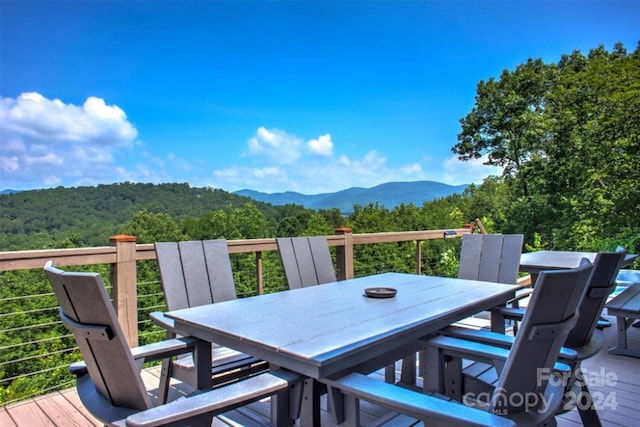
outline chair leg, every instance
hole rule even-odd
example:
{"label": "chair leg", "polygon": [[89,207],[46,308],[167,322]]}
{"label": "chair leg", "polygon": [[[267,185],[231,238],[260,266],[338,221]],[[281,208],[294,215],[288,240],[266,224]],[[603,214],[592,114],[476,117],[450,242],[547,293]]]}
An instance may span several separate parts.
{"label": "chair leg", "polygon": [[416,384],[416,354],[412,354],[411,356],[408,356],[402,359],[402,364],[400,382],[405,384],[414,385]]}
{"label": "chair leg", "polygon": [[585,380],[582,383],[582,391],[583,396],[588,396],[590,403],[590,405],[587,409],[582,402],[577,402],[578,406],[578,411],[581,419],[584,426],[595,427],[602,427],[602,424],[599,418],[599,416],[594,405],[593,399],[591,399],[591,395]]}
{"label": "chair leg", "polygon": [[395,384],[396,381],[395,376],[395,362],[394,364],[388,365],[385,368],[385,382],[393,384]]}
{"label": "chair leg", "polygon": [[163,359],[162,364],[159,384],[158,393],[158,400],[163,404],[167,403],[170,385],[170,381],[172,376],[173,358],[166,358],[168,359]]}
{"label": "chair leg", "polygon": [[[292,408],[291,405],[296,401],[292,395],[291,397],[289,390],[284,390],[271,397],[271,424],[275,427],[290,427],[294,425],[295,419],[299,417],[299,410],[296,408]],[[297,399],[297,403],[301,403],[301,399]]]}

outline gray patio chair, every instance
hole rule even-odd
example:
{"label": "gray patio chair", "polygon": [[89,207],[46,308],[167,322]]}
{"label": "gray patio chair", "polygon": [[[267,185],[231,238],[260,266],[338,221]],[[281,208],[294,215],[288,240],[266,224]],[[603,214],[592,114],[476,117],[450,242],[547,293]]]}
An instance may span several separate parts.
{"label": "gray patio chair", "polygon": [[[592,267],[588,260],[584,260],[579,268],[568,270],[546,271],[540,274],[519,332],[510,349],[445,335],[427,337],[421,341],[424,351],[421,365],[424,371],[424,394],[381,381],[353,372],[340,375],[325,381],[330,388],[330,401],[338,421],[358,422],[360,400],[365,400],[422,420],[425,424],[470,426],[475,425],[552,425],[564,394],[563,384],[555,379],[549,380],[555,371],[568,372],[569,366],[557,362],[563,344],[569,332],[577,322],[578,314],[577,309],[585,290],[587,279]],[[490,365],[497,371],[497,380],[493,387],[479,389],[467,388],[467,384],[459,380],[463,360],[476,360]],[[442,400],[443,394],[451,401]],[[569,356],[570,350],[563,350]]]}
{"label": "gray patio chair", "polygon": [[[462,239],[459,262],[458,275],[459,279],[476,280],[512,284],[517,284],[520,259],[524,236],[520,234],[464,234]],[[408,357],[403,360],[400,381],[406,384],[414,384],[416,380],[416,357]],[[490,312],[485,312],[475,315],[472,320],[489,324]],[[468,318],[466,323],[471,322]]]}
{"label": "gray patio chair", "polygon": [[523,242],[523,234],[465,234],[462,238],[459,263],[458,278],[464,279],[516,284],[518,276],[520,259]]}
{"label": "gray patio chair", "polygon": [[290,425],[294,422],[289,415],[289,388],[299,380],[297,375],[284,370],[280,370],[262,374],[212,390],[204,390],[168,403],[154,406],[141,377],[143,363],[190,351],[199,362],[210,363],[210,344],[191,338],[173,339],[130,349],[125,340],[124,335],[106,291],[100,275],[96,273],[65,272],[56,268],[49,262],[44,268],[60,305],[60,317],[64,325],[72,331],[84,362],[73,364],[69,371],[76,376],[77,392],[84,406],[96,419],[109,426],[210,425],[214,416],[269,396],[277,395],[278,399],[274,402],[280,411],[277,421],[279,425]]}
{"label": "gray patio chair", "polygon": [[[579,307],[580,316],[575,326],[568,334],[564,346],[577,352],[577,357],[564,360],[572,369],[573,374],[577,373],[582,362],[598,353],[603,346],[604,339],[602,331],[596,328],[608,296],[616,289],[616,278],[627,254],[626,249],[620,247],[614,252],[598,252],[594,259],[592,271],[587,282],[587,289]],[[522,321],[526,311],[522,308],[512,308],[507,307],[496,309],[492,314],[492,323],[497,326],[504,325],[504,320]],[[595,426],[601,425],[598,415],[593,404],[588,408],[584,405],[578,405],[578,410],[584,425]],[[573,391],[573,396],[583,395],[590,396],[587,380],[575,383],[575,375],[567,383],[567,391]]]}
{"label": "gray patio chair", "polygon": [[[326,237],[322,236],[313,236],[311,237],[295,237],[277,238],[276,240],[280,257],[289,289],[293,289],[333,282],[337,280]],[[395,382],[395,365],[388,365],[385,369],[385,376],[389,382]]]}
{"label": "gray patio chair", "polygon": [[315,236],[313,237],[303,237],[277,238],[276,240],[280,257],[289,289],[293,289],[333,282],[337,280],[326,237],[322,236]]}
{"label": "gray patio chair", "polygon": [[[163,290],[168,311],[192,307],[235,299],[236,295],[234,280],[226,241],[222,239],[214,240],[170,242],[155,242],[155,249]],[[232,381],[267,370],[269,366],[266,362],[232,349],[214,344],[212,348],[212,377],[214,386]],[[159,395],[162,400],[166,401],[170,383],[172,377],[193,385],[196,380],[192,355],[186,355],[164,360],[161,373],[162,385]],[[161,312],[154,312],[149,314],[154,323],[166,329],[168,338],[179,336],[181,331],[176,330],[173,320],[169,319]]]}

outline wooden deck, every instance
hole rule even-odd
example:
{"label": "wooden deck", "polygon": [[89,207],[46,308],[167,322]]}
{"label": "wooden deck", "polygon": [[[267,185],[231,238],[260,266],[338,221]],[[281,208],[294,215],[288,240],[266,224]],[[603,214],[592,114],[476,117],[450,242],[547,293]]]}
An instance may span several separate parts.
{"label": "wooden deck", "polygon": [[[615,345],[616,340],[615,319],[611,318],[613,326],[605,330],[605,346],[598,355],[584,363],[590,388],[595,400],[601,404],[599,414],[604,426],[640,426],[640,407],[637,403],[640,399],[640,359],[631,357],[608,354],[607,348]],[[13,404],[0,410],[0,426],[6,427],[67,426],[101,426],[83,407],[74,389],[69,389]],[[214,419],[214,426],[255,426],[268,424],[269,403],[268,399]],[[384,409],[362,402],[362,420],[364,424],[379,424],[393,417],[393,426],[408,426],[415,425],[417,421],[395,416]],[[582,426],[577,410],[557,417],[558,425],[562,427]],[[149,384],[153,396],[158,383],[159,368],[153,368],[144,371],[145,382]],[[640,328],[631,327],[628,332],[629,346],[640,349]],[[180,388],[178,383],[171,393],[180,393]],[[324,413],[325,421],[328,414]]]}

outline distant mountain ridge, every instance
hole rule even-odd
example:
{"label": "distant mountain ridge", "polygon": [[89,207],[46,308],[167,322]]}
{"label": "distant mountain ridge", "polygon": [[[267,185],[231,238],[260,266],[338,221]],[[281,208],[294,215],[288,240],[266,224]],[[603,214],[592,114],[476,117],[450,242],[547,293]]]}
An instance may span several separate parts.
{"label": "distant mountain ridge", "polygon": [[390,210],[398,206],[402,203],[420,206],[425,202],[463,192],[468,184],[455,186],[433,181],[416,181],[414,182],[391,182],[368,188],[354,187],[336,192],[311,195],[307,195],[295,192],[266,193],[245,189],[234,192],[235,194],[274,205],[296,204],[312,209],[328,209],[337,208],[343,213],[353,213],[353,204],[366,205],[370,203],[376,203]]}

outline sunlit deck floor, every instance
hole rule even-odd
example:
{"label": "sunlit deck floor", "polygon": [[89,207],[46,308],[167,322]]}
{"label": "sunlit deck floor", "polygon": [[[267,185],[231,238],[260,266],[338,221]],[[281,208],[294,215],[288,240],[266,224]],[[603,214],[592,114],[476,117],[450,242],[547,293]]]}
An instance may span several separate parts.
{"label": "sunlit deck floor", "polygon": [[[593,397],[601,402],[602,408],[598,411],[604,426],[640,426],[640,379],[640,359],[631,357],[608,354],[607,348],[614,346],[616,341],[615,319],[611,318],[613,326],[605,330],[605,345],[598,355],[582,364],[587,370]],[[0,426],[34,427],[39,426],[82,426],[99,425],[83,407],[74,389],[69,389],[13,404],[0,410]],[[213,425],[219,426],[238,425],[268,425],[269,402],[266,400],[232,412],[226,416],[216,418]],[[362,421],[368,425],[385,421],[393,416],[387,410],[362,402]],[[578,414],[575,410],[557,418],[558,425],[568,427],[582,425]],[[630,348],[640,348],[640,328],[631,327],[628,332]],[[149,388],[157,387],[159,368],[153,368],[144,371],[145,382],[156,385]],[[394,418],[393,426],[408,426],[416,424],[415,420],[400,418]],[[324,421],[329,414],[323,413]]]}

